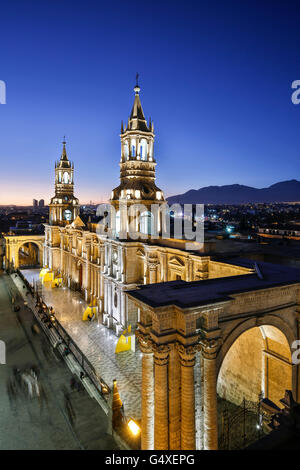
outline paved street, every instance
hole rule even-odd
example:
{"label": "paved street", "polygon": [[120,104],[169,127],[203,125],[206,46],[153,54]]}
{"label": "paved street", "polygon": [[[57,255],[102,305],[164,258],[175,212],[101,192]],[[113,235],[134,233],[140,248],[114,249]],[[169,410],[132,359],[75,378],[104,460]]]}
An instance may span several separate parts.
{"label": "paved street", "polygon": [[[107,417],[95,400],[89,397],[85,390],[78,392],[71,392],[69,386],[72,375],[68,368],[60,358],[55,356],[43,332],[33,335],[31,329],[34,319],[32,312],[24,306],[20,295],[17,303],[22,309],[17,313],[13,312],[10,298],[12,293],[15,297],[17,293],[16,287],[8,275],[0,273],[0,339],[5,341],[7,349],[6,365],[0,365],[0,414],[1,418],[0,445],[0,450],[39,449],[54,449],[58,450],[67,449],[116,449],[117,447],[111,436],[106,434],[107,424]],[[40,370],[40,376],[39,380],[45,390],[47,401],[41,409],[37,398],[27,398],[20,396],[10,402],[7,392],[7,381],[11,377],[14,366],[22,369],[32,365],[37,366]],[[71,425],[64,403],[63,386],[70,392],[70,401],[75,414],[74,426]]]}
{"label": "paved street", "polygon": [[[141,419],[141,354],[137,346],[135,353],[130,351],[115,354],[115,349],[117,341],[115,334],[111,330],[96,322],[83,322],[82,317],[83,313],[87,306],[78,293],[65,288],[53,289],[47,286],[42,286],[42,296],[47,305],[54,308],[56,317],[89,360],[106,383],[112,387],[113,379],[117,379],[119,392],[124,405],[125,414],[129,417],[136,419]],[[34,280],[38,280],[39,270],[29,269],[21,271],[25,278],[32,284]],[[20,288],[17,278],[13,278],[19,288]]]}

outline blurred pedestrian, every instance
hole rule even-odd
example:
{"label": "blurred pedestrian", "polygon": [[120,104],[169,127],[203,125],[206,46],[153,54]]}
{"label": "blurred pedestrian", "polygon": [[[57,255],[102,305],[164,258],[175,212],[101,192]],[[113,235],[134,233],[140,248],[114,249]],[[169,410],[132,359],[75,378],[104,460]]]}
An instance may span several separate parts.
{"label": "blurred pedestrian", "polygon": [[73,427],[75,423],[76,417],[76,415],[73,407],[71,401],[69,393],[64,389],[63,388],[64,398],[64,407],[71,425]]}

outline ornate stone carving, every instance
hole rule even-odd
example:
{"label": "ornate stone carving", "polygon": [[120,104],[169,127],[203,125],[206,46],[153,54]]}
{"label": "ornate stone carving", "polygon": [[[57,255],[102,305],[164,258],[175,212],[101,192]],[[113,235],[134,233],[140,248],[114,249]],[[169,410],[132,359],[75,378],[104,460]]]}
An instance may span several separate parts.
{"label": "ornate stone carving", "polygon": [[148,263],[148,266],[149,270],[156,270],[157,266],[157,263]]}
{"label": "ornate stone carving", "polygon": [[169,357],[169,355],[170,347],[167,345],[158,345],[154,343],[153,345],[154,359],[155,364],[159,366],[163,366],[167,365]]}
{"label": "ornate stone carving", "polygon": [[178,352],[180,359],[181,365],[185,367],[193,367],[195,364],[195,357],[196,353],[199,349],[198,345],[189,346],[185,346],[180,343],[176,342],[176,348]]}
{"label": "ornate stone carving", "polygon": [[221,338],[217,338],[213,339],[204,339],[200,341],[201,349],[203,357],[207,359],[215,359],[220,345],[221,345]]}
{"label": "ornate stone carving", "polygon": [[152,354],[153,352],[153,341],[151,340],[149,335],[146,335],[141,332],[142,331],[136,330],[135,334],[139,342],[140,348],[142,353],[145,354]]}

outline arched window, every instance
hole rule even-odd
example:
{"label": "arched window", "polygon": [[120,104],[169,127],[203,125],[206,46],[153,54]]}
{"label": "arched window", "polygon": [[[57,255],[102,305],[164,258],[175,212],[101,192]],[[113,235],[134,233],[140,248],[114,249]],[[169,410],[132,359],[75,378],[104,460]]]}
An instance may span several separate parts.
{"label": "arched window", "polygon": [[120,232],[121,226],[120,210],[116,212],[115,220],[115,224],[116,236],[118,236]]}
{"label": "arched window", "polygon": [[146,160],[147,158],[147,143],[146,139],[142,139],[140,145],[140,156],[141,160]]}
{"label": "arched window", "polygon": [[125,141],[124,146],[124,155],[125,159],[128,159],[129,154],[129,150],[128,143],[129,142]]}
{"label": "arched window", "polygon": [[131,156],[134,157],[136,156],[136,139],[132,139],[131,142]]}
{"label": "arched window", "polygon": [[68,172],[64,172],[63,177],[63,183],[67,184],[71,181],[70,180]]}
{"label": "arched window", "polygon": [[64,212],[64,219],[68,221],[71,221],[72,217],[72,211],[68,209],[67,208]]}
{"label": "arched window", "polygon": [[151,228],[152,216],[151,212],[147,211],[146,211],[142,213],[140,217],[140,231],[141,233],[150,235],[151,233]]}
{"label": "arched window", "polygon": [[149,156],[152,161],[153,155],[153,142],[151,141],[149,145]]}

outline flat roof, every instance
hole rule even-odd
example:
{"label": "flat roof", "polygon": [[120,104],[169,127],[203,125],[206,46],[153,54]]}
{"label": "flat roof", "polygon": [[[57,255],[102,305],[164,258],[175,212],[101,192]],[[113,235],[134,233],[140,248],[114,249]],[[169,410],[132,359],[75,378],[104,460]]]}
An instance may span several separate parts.
{"label": "flat roof", "polygon": [[[171,305],[175,305],[182,308],[194,307],[222,301],[230,300],[230,295],[240,293],[293,284],[300,282],[300,269],[293,268],[281,265],[262,262],[256,262],[262,277],[255,272],[249,274],[188,282],[182,280],[172,281],[162,283],[143,285],[136,289],[128,292],[129,295],[146,304],[152,307],[159,307]],[[225,260],[227,265],[228,264],[255,269],[255,261],[244,259]]]}

